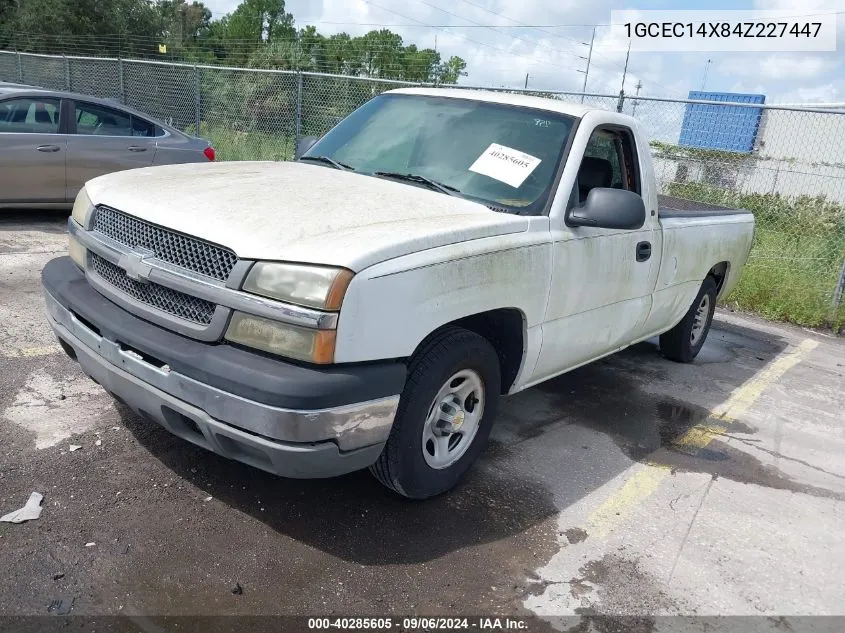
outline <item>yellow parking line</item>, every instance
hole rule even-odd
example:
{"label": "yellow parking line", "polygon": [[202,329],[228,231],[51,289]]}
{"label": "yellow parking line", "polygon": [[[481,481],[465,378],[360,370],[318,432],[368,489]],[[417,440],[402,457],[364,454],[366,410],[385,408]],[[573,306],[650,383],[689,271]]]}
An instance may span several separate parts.
{"label": "yellow parking line", "polygon": [[[723,433],[723,426],[737,420],[749,410],[764,391],[798,363],[819,344],[815,341],[807,339],[791,351],[783,353],[751,379],[736,389],[724,403],[712,410],[707,420],[691,428],[672,444],[692,449],[705,447],[715,438]],[[669,475],[670,469],[666,466],[649,463],[638,469],[591,514],[587,522],[587,531],[591,536],[605,537],[623,520],[629,515],[633,508],[655,492],[664,478]],[[721,422],[722,428],[708,423],[714,421]]]}
{"label": "yellow parking line", "polygon": [[8,358],[27,358],[44,356],[54,354],[62,351],[60,345],[55,344],[45,346],[26,348],[7,350],[2,352],[2,355]]}
{"label": "yellow parking line", "polygon": [[796,349],[778,356],[773,362],[736,390],[724,404],[713,411],[713,417],[721,421],[731,422],[747,412],[754,403],[765,390],[793,367],[802,361],[805,355],[817,347],[819,342],[806,338]]}
{"label": "yellow parking line", "polygon": [[634,507],[646,499],[656,491],[662,481],[669,471],[667,466],[652,464],[646,464],[626,479],[623,485],[618,489],[596,510],[589,517],[586,530],[590,536],[606,537],[612,530],[630,511]]}

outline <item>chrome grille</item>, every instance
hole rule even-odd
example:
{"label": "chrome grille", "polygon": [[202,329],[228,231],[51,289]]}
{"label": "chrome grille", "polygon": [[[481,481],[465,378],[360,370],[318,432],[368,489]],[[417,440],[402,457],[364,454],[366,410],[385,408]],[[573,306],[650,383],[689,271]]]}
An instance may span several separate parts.
{"label": "chrome grille", "polygon": [[130,216],[109,207],[98,206],[95,214],[93,228],[114,240],[130,247],[140,247],[151,250],[157,258],[186,269],[225,282],[237,261],[237,255],[229,249],[169,230]]}
{"label": "chrome grille", "polygon": [[100,256],[95,253],[90,252],[92,270],[109,284],[126,294],[135,300],[185,320],[202,325],[210,325],[216,308],[215,304],[154,283],[142,283],[129,278],[123,269]]}

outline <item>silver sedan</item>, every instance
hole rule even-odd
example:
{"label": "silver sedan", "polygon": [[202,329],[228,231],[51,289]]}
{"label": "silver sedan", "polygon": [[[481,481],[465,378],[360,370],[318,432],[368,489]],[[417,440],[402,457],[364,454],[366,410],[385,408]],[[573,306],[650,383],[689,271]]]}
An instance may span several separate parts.
{"label": "silver sedan", "polygon": [[0,83],[0,208],[11,207],[69,208],[84,183],[97,176],[111,172],[154,165],[212,161],[216,156],[214,150],[207,141],[189,136],[134,109],[98,98],[13,84]]}

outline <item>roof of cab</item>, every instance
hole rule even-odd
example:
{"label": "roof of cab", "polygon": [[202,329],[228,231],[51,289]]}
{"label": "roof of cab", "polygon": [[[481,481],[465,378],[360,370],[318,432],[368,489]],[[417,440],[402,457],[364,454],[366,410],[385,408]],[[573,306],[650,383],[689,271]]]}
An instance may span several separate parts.
{"label": "roof of cab", "polygon": [[593,105],[587,105],[545,97],[484,90],[472,90],[456,88],[402,88],[389,91],[390,94],[403,94],[444,97],[480,101],[546,110],[580,118],[590,111],[606,109]]}

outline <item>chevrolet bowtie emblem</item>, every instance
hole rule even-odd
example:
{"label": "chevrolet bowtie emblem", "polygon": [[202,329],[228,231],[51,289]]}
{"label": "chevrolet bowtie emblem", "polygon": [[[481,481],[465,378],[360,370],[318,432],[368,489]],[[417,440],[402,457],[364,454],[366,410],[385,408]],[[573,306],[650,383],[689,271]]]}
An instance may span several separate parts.
{"label": "chevrolet bowtie emblem", "polygon": [[135,252],[122,254],[119,259],[118,264],[125,272],[130,279],[143,283],[148,283],[150,274],[152,267],[144,261],[154,253],[150,252],[139,252]]}

